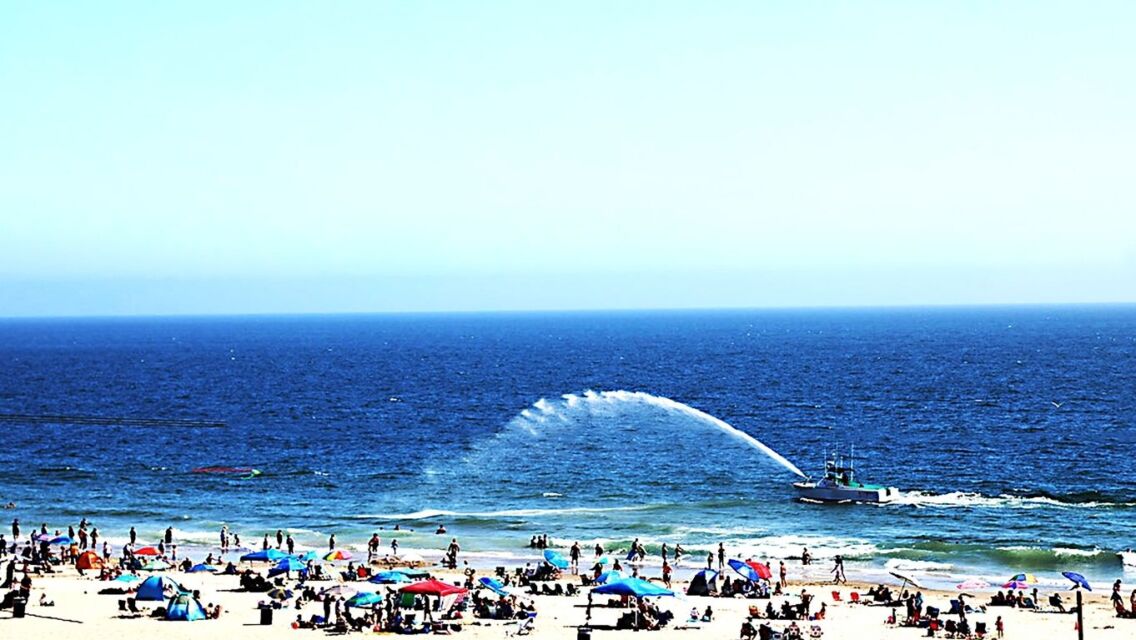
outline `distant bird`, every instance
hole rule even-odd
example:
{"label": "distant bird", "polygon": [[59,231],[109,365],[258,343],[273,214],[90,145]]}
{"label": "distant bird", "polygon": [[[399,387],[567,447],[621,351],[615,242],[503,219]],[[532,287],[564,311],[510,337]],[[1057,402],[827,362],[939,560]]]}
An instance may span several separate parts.
{"label": "distant bird", "polygon": [[1056,408],[1061,408],[1063,404],[1055,401],[1051,401],[1051,404]]}

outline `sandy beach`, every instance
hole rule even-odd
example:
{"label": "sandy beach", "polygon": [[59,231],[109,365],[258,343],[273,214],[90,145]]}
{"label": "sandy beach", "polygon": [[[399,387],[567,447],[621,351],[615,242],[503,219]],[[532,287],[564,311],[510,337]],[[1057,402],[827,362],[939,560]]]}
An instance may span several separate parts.
{"label": "sandy beach", "polygon": [[[256,638],[324,634],[324,630],[292,629],[297,612],[307,618],[322,611],[320,602],[309,602],[298,612],[291,601],[274,612],[273,625],[260,625],[259,603],[268,601],[263,593],[241,592],[238,576],[201,573],[162,572],[189,590],[199,591],[202,605],[222,605],[220,618],[193,622],[171,621],[145,616],[134,618],[120,617],[119,602],[128,595],[98,595],[98,591],[115,583],[101,581],[89,574],[81,577],[69,566],[55,574],[34,578],[26,617],[14,619],[10,609],[0,614],[0,627],[5,637],[83,637],[95,639],[150,638],[157,634],[169,638],[238,637]],[[849,602],[852,591],[864,594],[871,585],[853,582],[836,588],[829,584],[799,584],[790,581],[790,596],[773,596],[771,602],[775,609],[788,597],[795,603],[802,588],[814,595],[813,613],[825,603],[825,620],[798,622],[805,638],[818,626],[825,638],[841,639],[926,637],[927,629],[898,627],[886,624],[891,608]],[[763,610],[769,600],[684,596],[686,583],[674,582],[677,597],[651,598],[661,609],[673,612],[676,619],[662,630],[641,632],[662,638],[735,638],[754,605]],[[985,622],[992,638],[996,616],[1003,617],[1006,637],[1039,639],[1076,637],[1074,615],[999,607],[967,616],[971,623]],[[565,639],[576,638],[578,628],[585,623],[586,589],[575,596],[529,596],[537,611],[532,636]],[[1136,620],[1116,619],[1102,587],[1085,597],[1086,638],[1132,638],[1136,632]],[[596,596],[591,625],[593,638],[631,637],[640,631],[613,629],[623,610],[599,605],[608,597]],[[467,611],[461,621],[461,636],[476,638],[502,638],[516,633],[519,623],[476,619]],[[948,612],[954,592],[922,591],[926,604]],[[428,567],[432,577],[459,584],[466,578],[459,572]],[[711,622],[686,623],[692,608],[703,611],[709,606],[715,611]],[[385,592],[398,586],[353,582],[347,584],[361,591]],[[239,568],[265,572],[267,565],[242,563]],[[152,612],[161,602],[137,603],[144,613]],[[789,621],[768,621],[775,632],[785,630]],[[342,580],[313,583],[317,590],[340,584]],[[970,603],[986,602],[990,593],[975,593]],[[475,567],[478,577],[492,575],[492,567]],[[558,582],[580,585],[578,576],[565,576]],[[54,603],[53,607],[39,605],[41,595]],[[1071,604],[1074,594],[1064,592],[1065,602]],[[840,601],[834,600],[833,591],[840,593]],[[372,629],[359,634],[372,635]]]}

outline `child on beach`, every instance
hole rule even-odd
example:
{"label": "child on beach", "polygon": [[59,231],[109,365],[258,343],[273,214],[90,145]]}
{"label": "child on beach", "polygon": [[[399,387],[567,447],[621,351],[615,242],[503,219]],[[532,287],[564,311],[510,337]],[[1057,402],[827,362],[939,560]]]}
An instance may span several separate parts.
{"label": "child on beach", "polygon": [[1002,617],[998,616],[995,622],[996,637],[1000,639],[1004,637],[1004,623]]}

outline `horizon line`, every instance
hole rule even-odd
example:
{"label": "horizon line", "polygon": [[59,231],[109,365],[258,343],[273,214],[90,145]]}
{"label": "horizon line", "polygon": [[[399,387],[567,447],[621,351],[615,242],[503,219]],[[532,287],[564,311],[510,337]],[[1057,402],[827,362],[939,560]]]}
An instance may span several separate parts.
{"label": "horizon line", "polygon": [[0,314],[0,321],[170,319],[315,317],[408,316],[545,315],[593,314],[676,313],[768,311],[879,311],[1020,308],[1136,307],[1136,301],[1093,301],[1089,302],[975,302],[848,304],[784,305],[761,305],[668,307],[552,308],[548,309],[530,308],[464,309],[345,311],[292,311],[169,313],[118,313],[41,315],[37,314],[15,315]]}

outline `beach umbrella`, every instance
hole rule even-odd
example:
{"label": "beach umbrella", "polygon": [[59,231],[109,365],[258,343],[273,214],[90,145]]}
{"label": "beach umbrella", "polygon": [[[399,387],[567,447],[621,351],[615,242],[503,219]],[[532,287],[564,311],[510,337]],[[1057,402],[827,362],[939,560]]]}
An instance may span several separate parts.
{"label": "beach umbrella", "polygon": [[597,561],[598,564],[605,565],[610,564],[611,560],[610,556],[604,556],[600,557]]}
{"label": "beach umbrella", "polygon": [[479,583],[486,588],[501,596],[506,597],[512,595],[501,582],[493,578],[487,577],[483,577],[479,579]]}
{"label": "beach umbrella", "polygon": [[73,539],[66,535],[63,535],[52,538],[49,542],[50,545],[57,545],[68,546],[74,543]]}
{"label": "beach umbrella", "polygon": [[425,562],[424,557],[414,551],[406,551],[397,556],[402,562],[409,563],[421,563]]}
{"label": "beach umbrella", "polygon": [[342,549],[338,549],[330,552],[324,556],[324,560],[328,561],[349,560],[353,557],[348,551]]}
{"label": "beach umbrella", "polygon": [[908,583],[912,585],[917,588],[925,588],[917,581],[913,578],[905,574],[898,572],[893,571],[889,574],[896,578],[903,581],[903,586],[901,586],[901,590],[905,588]]}
{"label": "beach umbrella", "polygon": [[546,562],[556,568],[563,570],[569,568],[570,564],[568,560],[563,555],[556,551],[550,549],[543,551],[543,556]]}
{"label": "beach umbrella", "polygon": [[289,556],[285,552],[272,548],[262,551],[249,553],[241,556],[239,560],[246,562],[277,562]]}
{"label": "beach umbrella", "polygon": [[322,597],[330,596],[341,597],[339,596],[350,598],[359,592],[357,590],[349,586],[341,584],[323,589],[318,593]]}
{"label": "beach umbrella", "polygon": [[737,573],[747,580],[753,582],[757,582],[760,578],[756,571],[750,566],[741,560],[735,559],[730,559],[727,564]]}
{"label": "beach umbrella", "polygon": [[120,575],[112,580],[114,582],[121,582],[126,583],[138,581],[142,577],[132,574],[126,573]]}
{"label": "beach umbrella", "polygon": [[279,561],[268,573],[268,577],[287,573],[291,571],[301,571],[306,568],[306,564],[293,556],[287,556]]}
{"label": "beach umbrella", "polygon": [[159,559],[160,560],[152,560],[141,567],[141,570],[148,571],[161,571],[169,569],[172,566],[168,563]]}
{"label": "beach umbrella", "polygon": [[605,584],[609,582],[618,581],[624,578],[622,572],[613,570],[602,573],[594,579],[594,583],[599,584]]}
{"label": "beach umbrella", "polygon": [[955,586],[959,590],[977,590],[986,589],[990,587],[989,583],[985,581],[977,579],[970,579]]}
{"label": "beach umbrella", "polygon": [[772,580],[772,572],[769,565],[751,560],[746,562],[747,565],[752,568],[759,578],[767,580]]}
{"label": "beach umbrella", "polygon": [[1009,578],[1008,582],[1020,582],[1030,584],[1035,584],[1039,581],[1034,574],[1028,573],[1020,573]]}
{"label": "beach umbrella", "polygon": [[346,604],[349,606],[361,607],[372,606],[372,605],[382,603],[383,597],[381,594],[373,592],[359,592],[347,599]]}
{"label": "beach umbrella", "polygon": [[591,593],[626,596],[632,596],[638,598],[658,596],[675,596],[672,591],[638,578],[629,578],[619,580],[594,588]]}
{"label": "beach umbrella", "polygon": [[201,563],[192,566],[188,571],[189,573],[210,572],[215,572],[219,569],[211,565]]}
{"label": "beach umbrella", "polygon": [[390,571],[383,571],[377,573],[369,579],[369,582],[379,584],[385,584],[411,582],[411,579],[406,574],[396,570],[392,570]]}
{"label": "beach umbrella", "polygon": [[310,550],[299,556],[299,559],[305,562],[310,561],[317,561],[321,560],[319,552],[315,550]]}
{"label": "beach umbrella", "polygon": [[445,596],[460,593],[467,593],[466,589],[434,579],[429,579],[405,586],[400,588],[398,592],[424,595]]}
{"label": "beach umbrella", "polygon": [[1008,582],[1003,584],[1002,588],[1013,590],[1024,590],[1030,588],[1030,584],[1024,581],[1012,580]]}
{"label": "beach umbrella", "polygon": [[156,547],[150,546],[144,546],[134,551],[132,555],[139,556],[157,556],[161,555],[160,551]]}
{"label": "beach umbrella", "polygon": [[1079,587],[1089,591],[1093,591],[1091,587],[1084,576],[1081,574],[1073,572],[1062,572],[1062,575],[1070,580],[1074,583],[1074,588]]}
{"label": "beach umbrella", "polygon": [[267,596],[272,599],[282,601],[291,599],[294,595],[293,590],[277,587],[266,592]]}

